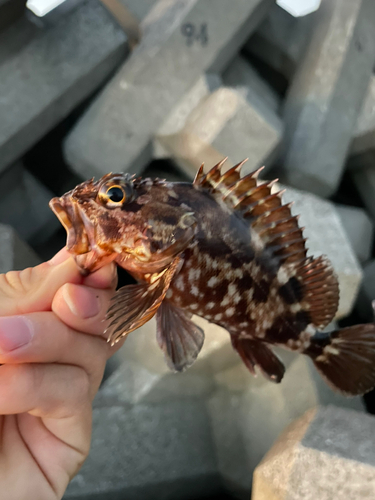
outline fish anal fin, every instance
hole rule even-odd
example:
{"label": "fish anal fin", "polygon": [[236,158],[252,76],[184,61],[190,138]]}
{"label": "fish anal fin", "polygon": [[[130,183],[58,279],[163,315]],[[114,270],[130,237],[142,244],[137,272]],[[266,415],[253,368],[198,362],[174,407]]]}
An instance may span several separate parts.
{"label": "fish anal fin", "polygon": [[232,337],[232,344],[234,348],[238,353],[246,366],[253,375],[257,374],[254,367],[258,367],[264,376],[272,382],[280,383],[285,372],[285,368],[283,364],[280,360],[268,346],[260,341],[248,338]]}
{"label": "fish anal fin", "polygon": [[306,259],[305,263],[297,269],[297,276],[303,286],[304,302],[309,303],[309,312],[313,325],[318,329],[323,329],[332,321],[338,309],[339,297],[339,289],[338,282],[330,262],[325,256],[320,256],[314,259],[310,257]]}
{"label": "fish anal fin", "polygon": [[160,347],[164,353],[167,364],[171,370],[180,372],[185,370],[194,363],[202,347],[204,340],[204,331],[192,321],[189,314],[172,304],[166,299],[162,303],[157,312],[156,318],[157,322],[157,340]]}
{"label": "fish anal fin", "polygon": [[363,324],[345,328],[328,333],[318,333],[311,337],[310,342],[310,346],[304,351],[313,361],[315,366],[326,381],[333,389],[349,396],[361,395],[373,389],[375,385],[375,324]]}
{"label": "fish anal fin", "polygon": [[112,304],[107,313],[107,319],[111,322],[106,330],[107,338],[112,345],[131,332],[141,326],[152,318],[160,306],[166,294],[173,276],[180,261],[180,257],[176,257],[169,266],[158,274],[154,275],[153,280],[149,283],[141,283],[133,285],[128,285],[118,290],[112,299]]}

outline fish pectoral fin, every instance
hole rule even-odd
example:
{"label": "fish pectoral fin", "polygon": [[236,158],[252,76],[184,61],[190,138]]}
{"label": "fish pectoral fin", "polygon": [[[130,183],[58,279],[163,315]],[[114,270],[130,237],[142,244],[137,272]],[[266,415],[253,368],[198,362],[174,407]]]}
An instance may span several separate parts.
{"label": "fish pectoral fin", "polygon": [[108,341],[113,345],[123,337],[144,324],[152,318],[160,306],[168,289],[173,276],[180,261],[178,256],[166,269],[159,273],[151,283],[141,283],[133,285],[128,285],[119,289],[112,299],[112,304],[107,313],[107,319],[111,321],[106,331]]}
{"label": "fish pectoral fin", "polygon": [[280,383],[285,372],[285,368],[283,364],[280,360],[268,346],[260,341],[252,339],[246,338],[232,337],[232,343],[234,348],[238,353],[246,366],[253,375],[256,375],[255,368],[257,366],[265,377],[271,381],[276,383]]}
{"label": "fish pectoral fin", "polygon": [[175,306],[165,299],[158,310],[156,318],[157,320],[157,340],[160,347],[164,353],[166,361],[171,370],[180,372],[185,370],[194,363],[202,347],[204,340],[204,331],[194,323],[190,318],[190,314]]}

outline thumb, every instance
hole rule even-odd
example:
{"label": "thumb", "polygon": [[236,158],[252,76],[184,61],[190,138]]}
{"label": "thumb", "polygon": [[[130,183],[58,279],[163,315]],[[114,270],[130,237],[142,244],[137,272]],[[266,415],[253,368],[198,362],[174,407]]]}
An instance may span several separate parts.
{"label": "thumb", "polygon": [[83,279],[74,261],[64,247],[51,261],[40,264],[35,267],[26,269],[21,271],[11,271],[5,274],[0,274],[0,316],[8,315],[23,314],[35,311],[46,311],[51,310],[51,306],[54,295],[61,286],[66,283],[81,283]]}

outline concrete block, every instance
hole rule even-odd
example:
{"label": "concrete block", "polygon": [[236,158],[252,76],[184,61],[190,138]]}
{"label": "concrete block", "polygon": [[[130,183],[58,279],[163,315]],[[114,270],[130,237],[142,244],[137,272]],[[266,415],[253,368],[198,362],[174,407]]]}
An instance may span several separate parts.
{"label": "concrete block", "polygon": [[373,224],[365,210],[355,207],[340,205],[336,205],[335,207],[340,218],[342,224],[348,237],[350,243],[357,257],[361,263],[368,261],[371,255],[374,232]]}
{"label": "concrete block", "polygon": [[69,135],[65,144],[65,154],[68,162],[79,175],[86,178],[92,175],[100,176],[109,171],[126,171],[139,172],[152,157],[151,141],[161,124],[180,100],[205,72],[218,72],[222,70],[262,19],[273,0],[235,0],[229,4],[226,0],[187,0],[183,2],[171,2],[167,0],[159,0],[142,21],[143,38],[127,62],[88,110]]}
{"label": "concrete block", "polygon": [[264,79],[256,72],[246,58],[238,54],[231,62],[222,75],[223,82],[225,86],[232,87],[241,93],[248,101],[258,105],[259,108],[264,110],[264,114],[268,112],[265,110],[271,110],[278,115],[280,107],[280,98]]}
{"label": "concrete block", "polygon": [[375,425],[375,417],[342,408],[328,407],[313,409],[291,425],[280,437],[254,473],[254,483],[251,500],[314,500],[318,498],[322,500],[373,499],[375,495],[375,476],[374,472],[375,462],[375,443],[374,439]]}
{"label": "concrete block", "polygon": [[247,157],[249,158],[244,171],[251,171],[265,164],[270,166],[277,155],[282,135],[282,123],[276,113],[271,109],[267,105],[257,93],[255,89],[248,90],[244,87],[235,88],[229,87],[222,87],[212,93],[197,106],[189,116],[182,131],[168,136],[157,136],[158,140],[178,165],[192,178],[203,161],[208,165],[213,165],[226,156],[230,156],[226,166],[229,167]]}
{"label": "concrete block", "polygon": [[127,54],[126,36],[98,0],[84,2],[67,15],[62,17],[57,24],[47,29],[28,29],[24,35],[23,25],[9,33],[0,53],[10,52],[11,56],[0,59],[0,132],[0,171],[14,161],[71,111],[78,104],[92,93],[111,73]]}
{"label": "concrete block", "polygon": [[26,0],[0,0],[0,32],[5,29],[9,27],[12,23],[24,13],[26,2]]}
{"label": "concrete block", "polygon": [[109,371],[113,372],[103,384],[95,400],[95,406],[101,406],[106,401],[111,403],[116,402],[132,404],[169,401],[178,398],[206,398],[212,393],[214,386],[213,374],[241,362],[232,348],[229,335],[225,330],[198,317],[194,317],[194,321],[204,329],[206,337],[204,345],[196,363],[185,372],[176,374],[170,371],[166,364],[162,353],[156,341],[156,332],[155,321],[152,320],[136,331],[129,335],[124,346],[111,360]]}
{"label": "concrete block", "polygon": [[289,91],[284,108],[285,132],[283,170],[286,182],[296,187],[308,190],[322,196],[329,196],[336,191],[341,178],[346,157],[357,120],[370,80],[375,57],[375,3],[371,0],[333,0],[322,3],[317,15],[313,34],[305,57],[299,66]]}
{"label": "concrete block", "polygon": [[31,174],[25,169],[21,163],[17,163],[0,174],[0,220],[5,224],[11,225],[22,239],[32,244],[40,244],[48,240],[54,233],[60,229],[60,225],[49,208],[48,204],[53,194]]}
{"label": "concrete block", "polygon": [[33,250],[25,243],[21,240],[12,227],[0,223],[0,273],[5,273],[14,270],[22,270],[28,267],[32,267],[40,263],[40,260]]}
{"label": "concrete block", "polygon": [[206,98],[210,95],[210,93],[219,88],[222,84],[222,80],[218,75],[212,74],[203,74],[193,86],[182,98],[173,109],[156,132],[153,144],[153,154],[154,158],[168,158],[171,154],[162,146],[162,138],[160,142],[158,137],[173,135],[182,131],[187,120],[191,112]]}
{"label": "concrete block", "polygon": [[289,80],[294,74],[305,52],[310,36],[313,23],[314,15],[309,15],[297,18],[291,15],[278,5],[274,4],[266,18],[244,46],[244,52],[249,55],[259,58],[274,69],[283,75]]}
{"label": "concrete block", "polygon": [[370,81],[360,114],[359,114],[354,132],[350,150],[350,155],[360,155],[369,151],[374,152],[375,146],[375,75],[372,75]]}
{"label": "concrete block", "polygon": [[362,168],[356,168],[352,173],[352,177],[355,184],[361,196],[362,200],[365,205],[370,216],[375,222],[375,167],[373,162],[372,164]]}
{"label": "concrete block", "polygon": [[[337,275],[340,289],[340,300],[336,319],[344,317],[352,310],[362,277],[362,271],[334,204],[309,193],[299,191],[288,187],[283,197],[285,203],[294,202],[292,209],[293,216],[300,214],[299,225],[305,227],[304,236],[308,238],[306,245],[308,249],[308,255],[318,256],[324,254],[330,259]],[[274,189],[281,189],[280,185]]]}
{"label": "concrete block", "polygon": [[220,487],[214,455],[207,412],[203,404],[193,400],[171,401],[164,405],[141,405],[131,408],[125,405],[120,405],[95,409],[93,415],[93,436],[90,455],[80,471],[72,480],[64,496],[64,500],[93,500],[119,500],[123,498],[131,500],[157,500],[202,498],[217,493]]}
{"label": "concrete block", "polygon": [[328,387],[316,371],[311,362],[304,356],[281,350],[276,350],[287,368],[283,381],[279,384],[274,384],[261,377],[255,378],[250,375],[245,367],[241,365],[215,375],[218,389],[208,402],[219,469],[225,485],[238,498],[249,499],[253,471],[263,457],[272,446],[275,440],[284,428],[311,408],[319,404],[324,405],[330,404],[365,411],[361,398],[346,398],[335,393]]}

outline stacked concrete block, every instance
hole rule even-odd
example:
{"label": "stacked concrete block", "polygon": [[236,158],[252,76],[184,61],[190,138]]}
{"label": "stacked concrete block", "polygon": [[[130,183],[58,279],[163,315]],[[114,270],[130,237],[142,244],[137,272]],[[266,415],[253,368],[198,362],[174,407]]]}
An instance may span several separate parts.
{"label": "stacked concrete block", "polygon": [[47,29],[36,29],[35,26],[24,34],[24,24],[14,26],[1,50],[0,65],[0,94],[2,98],[0,102],[0,171],[23,154],[31,146],[103,83],[127,54],[126,36],[98,0],[84,2],[67,15],[62,17],[57,24]]}
{"label": "stacked concrete block", "polygon": [[168,0],[159,0],[151,9],[141,23],[143,38],[121,70],[88,110],[72,131],[65,144],[66,158],[73,169],[83,177],[121,170],[136,172],[141,170],[152,157],[151,140],[165,118],[182,98],[195,84],[205,71],[217,72],[224,68],[249,35],[257,26],[272,4],[272,0],[253,0],[246,2],[239,0],[229,3],[224,0],[191,0],[175,3]]}
{"label": "stacked concrete block", "polygon": [[302,59],[308,43],[314,19],[314,15],[305,16],[298,18],[293,16],[280,6],[276,4],[271,9],[269,14],[253,35],[244,46],[244,52],[249,55],[260,59],[287,78],[289,80],[294,74],[298,65]]}
{"label": "stacked concrete block", "polygon": [[373,223],[367,214],[365,210],[355,207],[340,205],[336,205],[336,209],[349,240],[350,243],[357,257],[362,264],[368,261],[371,255],[374,233]]}
{"label": "stacked concrete block", "polygon": [[375,167],[374,163],[369,165],[361,168],[355,168],[351,174],[354,182],[359,192],[367,210],[372,219],[375,221]]}
{"label": "stacked concrete block", "polygon": [[286,365],[286,372],[281,384],[273,384],[260,375],[256,378],[252,377],[244,366],[239,365],[215,376],[218,389],[208,402],[219,469],[227,488],[241,498],[245,499],[249,497],[254,469],[272,446],[275,440],[285,427],[316,405],[325,405],[329,404],[364,411],[363,403],[359,397],[350,399],[333,392],[326,384],[306,357],[279,349],[277,353]]}
{"label": "stacked concrete block", "polygon": [[[188,175],[193,177],[202,162],[212,166],[226,156],[230,156],[226,168],[248,157],[249,159],[244,170],[251,171],[263,165],[270,166],[277,155],[282,136],[282,123],[277,113],[279,102],[274,93],[242,57],[236,57],[223,74],[223,86],[203,97],[187,117],[183,113],[179,114],[180,124],[176,118],[169,121],[169,131],[173,132],[172,123],[177,126],[174,133],[167,134],[166,126],[159,132],[156,139],[161,146]],[[197,96],[199,86],[192,95]],[[181,129],[181,118],[184,118],[184,124]]]}
{"label": "stacked concrete block", "polygon": [[374,440],[375,424],[375,417],[348,410],[331,407],[313,409],[289,427],[281,436],[255,471],[252,500],[311,500],[319,498],[319,500],[341,500],[354,499],[369,500],[375,497],[375,444]]}
{"label": "stacked concrete block", "polygon": [[61,226],[59,222],[49,208],[48,204],[53,195],[48,189],[44,186],[31,174],[19,162],[0,174],[0,221],[13,227],[21,238],[32,244],[41,244],[48,240]]}
{"label": "stacked concrete block", "polygon": [[307,52],[296,73],[285,103],[284,116],[286,130],[284,148],[284,175],[287,183],[299,188],[306,189],[322,196],[328,196],[335,192],[340,182],[346,157],[357,120],[370,80],[375,57],[375,3],[371,0],[332,0],[322,3],[317,15],[314,31]]}
{"label": "stacked concrete block", "polygon": [[73,479],[63,499],[76,500],[117,500],[121,498],[132,500],[147,500],[151,498],[157,500],[198,498],[219,493],[220,484],[214,454],[208,416],[204,404],[191,399],[184,401],[170,401],[164,405],[139,405],[132,408],[125,405],[117,405],[95,409],[93,416],[93,436],[90,455],[80,471]]}
{"label": "stacked concrete block", "polygon": [[21,240],[12,227],[0,223],[0,273],[5,273],[14,270],[21,270],[28,267],[32,267],[40,263],[40,260],[33,250],[25,243]]}
{"label": "stacked concrete block", "polygon": [[[285,203],[294,202],[292,209],[293,215],[300,215],[299,225],[304,228],[304,236],[308,239],[306,243],[308,250],[308,255],[326,255],[330,260],[338,278],[340,290],[340,299],[338,311],[336,317],[338,319],[343,317],[350,313],[354,304],[359,288],[362,277],[361,267],[353,250],[338,213],[333,203],[322,199],[314,195],[299,191],[288,187],[283,197]],[[281,189],[280,185],[274,189]]]}

